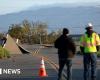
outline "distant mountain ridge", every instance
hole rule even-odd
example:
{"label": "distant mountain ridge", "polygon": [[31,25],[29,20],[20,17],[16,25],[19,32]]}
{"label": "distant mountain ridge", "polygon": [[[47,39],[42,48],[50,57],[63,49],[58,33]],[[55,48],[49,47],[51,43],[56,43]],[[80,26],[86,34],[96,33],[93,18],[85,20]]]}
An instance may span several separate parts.
{"label": "distant mountain ridge", "polygon": [[59,28],[64,27],[69,27],[67,28],[71,29],[71,33],[77,33],[78,31],[78,33],[82,32],[80,33],[84,32],[83,30],[85,26],[88,22],[93,22],[93,23],[96,27],[96,31],[99,32],[98,29],[100,27],[98,27],[100,24],[100,7],[86,7],[88,6],[84,7],[80,6],[81,7],[52,7],[42,8],[35,10],[31,10],[33,9],[24,11],[18,13],[14,13],[5,15],[1,15],[0,18],[0,26],[1,30],[0,31],[5,30],[7,30],[11,23],[12,24],[21,23],[24,19],[28,19],[27,20],[35,22],[38,21],[46,22],[48,25],[50,30],[54,30],[58,28],[59,26]]}

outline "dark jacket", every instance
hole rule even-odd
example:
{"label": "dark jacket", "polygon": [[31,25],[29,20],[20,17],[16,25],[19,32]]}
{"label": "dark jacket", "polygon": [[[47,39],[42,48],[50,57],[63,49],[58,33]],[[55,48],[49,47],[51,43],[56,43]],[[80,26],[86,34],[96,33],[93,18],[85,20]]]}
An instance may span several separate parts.
{"label": "dark jacket", "polygon": [[70,50],[74,55],[76,50],[75,44],[71,37],[62,35],[55,41],[54,45],[56,49],[57,48],[58,49],[58,53],[60,58],[68,58],[69,57],[68,54]]}

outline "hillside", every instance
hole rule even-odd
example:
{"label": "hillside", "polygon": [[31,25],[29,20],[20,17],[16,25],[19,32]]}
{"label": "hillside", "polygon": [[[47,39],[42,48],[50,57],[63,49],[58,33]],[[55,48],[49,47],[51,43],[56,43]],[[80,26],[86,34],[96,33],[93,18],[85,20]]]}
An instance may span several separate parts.
{"label": "hillside", "polygon": [[77,33],[84,32],[83,30],[85,26],[88,22],[93,22],[93,24],[97,27],[95,28],[97,32],[99,32],[98,29],[100,24],[99,20],[100,22],[100,8],[98,7],[85,7],[79,6],[81,7],[51,7],[36,9],[37,10],[31,9],[17,13],[14,13],[5,15],[1,15],[0,18],[0,26],[1,30],[0,31],[5,30],[7,30],[10,25],[10,24],[19,23],[23,21],[24,19],[28,19],[27,20],[35,22],[38,21],[46,22],[48,25],[50,30],[53,29],[55,30],[56,29],[59,27],[69,27],[67,28],[71,29],[71,33]]}

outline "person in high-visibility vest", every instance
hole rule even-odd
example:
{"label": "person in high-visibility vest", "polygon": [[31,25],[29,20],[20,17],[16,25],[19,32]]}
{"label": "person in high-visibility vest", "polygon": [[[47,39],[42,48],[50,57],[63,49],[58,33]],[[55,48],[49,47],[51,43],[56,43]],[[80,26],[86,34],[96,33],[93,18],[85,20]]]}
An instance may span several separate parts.
{"label": "person in high-visibility vest", "polygon": [[84,80],[89,80],[89,69],[91,65],[91,80],[96,80],[96,65],[97,61],[95,60],[97,60],[97,56],[96,52],[99,51],[100,42],[99,35],[95,32],[93,30],[93,25],[90,23],[88,23],[88,26],[84,29],[86,29],[86,33],[81,37],[80,42],[80,46],[81,52],[82,52],[84,56],[83,56],[84,70]]}

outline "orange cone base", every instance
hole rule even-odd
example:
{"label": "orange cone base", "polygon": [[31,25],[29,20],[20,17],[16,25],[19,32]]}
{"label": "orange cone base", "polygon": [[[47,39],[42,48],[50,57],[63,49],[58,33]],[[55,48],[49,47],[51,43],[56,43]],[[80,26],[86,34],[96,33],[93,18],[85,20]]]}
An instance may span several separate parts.
{"label": "orange cone base", "polygon": [[42,77],[47,77],[47,75],[45,69],[41,68],[40,67],[39,76]]}

